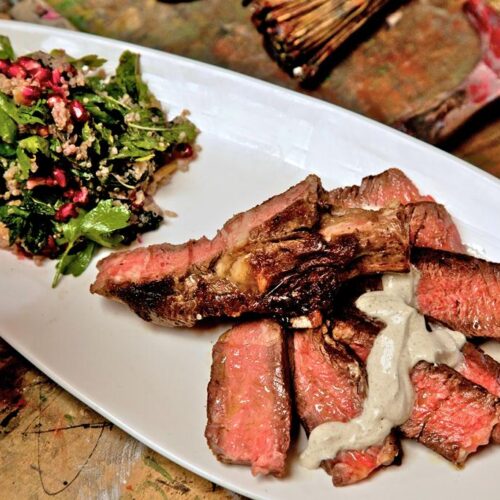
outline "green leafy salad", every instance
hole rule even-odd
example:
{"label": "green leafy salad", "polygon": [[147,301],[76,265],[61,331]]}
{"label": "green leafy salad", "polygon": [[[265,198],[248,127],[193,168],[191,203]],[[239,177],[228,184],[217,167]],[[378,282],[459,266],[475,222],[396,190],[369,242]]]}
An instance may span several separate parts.
{"label": "green leafy salad", "polygon": [[36,52],[16,59],[8,38],[0,36],[0,246],[30,257],[58,259],[53,285],[57,285],[63,274],[80,275],[89,264],[97,248],[130,244],[140,234],[157,228],[162,220],[162,214],[151,197],[160,181],[194,157],[194,145],[198,129],[182,114],[169,122],[159,104],[141,77],[138,54],[127,51],[122,54],[114,75],[106,76],[101,67],[106,61],[92,54],[76,60],[60,49],[50,53]]}

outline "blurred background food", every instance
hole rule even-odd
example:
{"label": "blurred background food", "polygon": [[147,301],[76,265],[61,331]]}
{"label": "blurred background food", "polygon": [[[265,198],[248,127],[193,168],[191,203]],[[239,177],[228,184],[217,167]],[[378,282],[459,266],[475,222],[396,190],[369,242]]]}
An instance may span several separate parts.
{"label": "blurred background food", "polygon": [[[224,67],[306,93],[360,113],[385,123],[391,124],[428,108],[446,93],[456,89],[475,67],[481,55],[479,35],[463,11],[463,0],[416,0],[404,2],[393,0],[383,9],[382,16],[372,21],[335,53],[335,61],[318,88],[305,88],[277,65],[263,47],[262,37],[252,23],[252,4],[245,8],[240,0],[202,0],[183,2],[160,2],[152,0],[25,0],[14,3],[0,0],[4,12],[18,19],[50,23],[70,23],[79,30],[128,41],[178,54]],[[500,171],[500,104],[496,101],[477,114],[440,146],[499,177]],[[491,6],[500,10],[500,0],[489,0]]]}

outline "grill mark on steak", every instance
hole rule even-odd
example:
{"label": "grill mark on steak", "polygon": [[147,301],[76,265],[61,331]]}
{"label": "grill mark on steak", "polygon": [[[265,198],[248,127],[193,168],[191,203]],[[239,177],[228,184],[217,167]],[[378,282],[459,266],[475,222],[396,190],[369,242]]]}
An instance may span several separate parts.
{"label": "grill mark on steak", "polygon": [[280,478],[284,475],[286,456],[290,443],[291,413],[286,345],[284,334],[278,323],[268,320],[261,320],[236,326],[221,336],[213,348],[213,360],[208,391],[207,413],[208,419],[205,434],[209,447],[220,461],[232,464],[251,465],[253,474],[272,474]]}
{"label": "grill mark on steak", "polygon": [[[339,343],[325,336],[326,328],[324,327],[299,332],[295,331],[290,341],[290,354],[293,376],[296,407],[300,418],[308,434],[316,427],[324,422],[333,421],[347,422],[361,413],[367,389],[366,374],[363,366]],[[322,466],[332,477],[333,483],[337,486],[347,485],[363,480],[379,467],[392,464],[400,453],[399,444],[394,434],[390,434],[382,445],[371,447],[365,450],[343,450],[334,459],[322,461]]]}
{"label": "grill mark on steak", "polygon": [[[341,282],[360,274],[407,270],[409,266],[409,233],[405,210],[399,207],[374,211],[357,210],[331,214],[319,198],[321,187],[317,178],[311,176],[297,186],[246,213],[235,216],[212,241],[204,239],[179,246],[157,245],[112,255],[99,263],[99,274],[90,291],[123,301],[143,318],[158,324],[191,326],[201,319],[223,317],[238,317],[243,314],[252,313],[292,317],[330,308],[332,301]],[[248,219],[258,222],[258,226],[251,226]],[[243,224],[243,230],[239,232],[237,222]]]}
{"label": "grill mark on steak", "polygon": [[[476,452],[479,447],[485,445],[490,441],[497,442],[500,435],[500,400],[496,397],[496,393],[490,394],[485,389],[498,391],[500,364],[471,344],[467,342],[463,349],[464,363],[457,367],[458,373],[445,365],[434,365],[422,361],[412,370],[411,377],[415,392],[415,401],[412,413],[409,419],[401,428],[405,436],[417,440],[446,458],[456,463],[463,463],[469,454]],[[335,340],[344,344],[365,363],[378,332],[383,328],[383,323],[368,318],[353,305],[336,313],[332,321],[331,335]],[[472,420],[465,419],[471,410]],[[424,383],[428,374],[429,380]]]}
{"label": "grill mark on steak", "polygon": [[465,248],[461,241],[458,231],[451,217],[444,206],[434,203],[433,197],[422,195],[410,179],[400,170],[392,168],[377,175],[363,178],[360,185],[335,189],[326,195],[328,202],[336,209],[344,209],[363,208],[378,209],[398,205],[408,205],[407,211],[410,222],[410,237],[413,245],[441,249],[458,252],[464,252]]}
{"label": "grill mark on steak", "polygon": [[455,330],[462,332],[471,337],[487,337],[500,339],[500,264],[490,262],[470,256],[436,250],[416,248],[412,250],[411,261],[420,272],[416,295],[417,304],[421,313]]}

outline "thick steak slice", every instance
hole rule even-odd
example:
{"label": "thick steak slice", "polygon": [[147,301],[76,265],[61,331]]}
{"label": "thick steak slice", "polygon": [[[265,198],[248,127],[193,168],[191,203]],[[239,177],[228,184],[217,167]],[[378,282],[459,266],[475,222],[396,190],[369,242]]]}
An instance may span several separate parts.
{"label": "thick steak slice", "polygon": [[431,202],[420,202],[407,205],[406,208],[410,224],[410,239],[412,246],[440,249],[447,250],[460,253],[465,251],[465,248],[461,241],[459,233],[450,215],[443,205]]}
{"label": "thick steak slice", "polygon": [[[324,338],[321,326],[319,329],[295,332],[291,344],[291,351],[296,407],[300,418],[308,434],[316,427],[324,422],[333,421],[347,422],[361,413],[367,389],[364,368],[341,344]],[[338,486],[347,485],[363,480],[379,467],[392,464],[400,452],[399,444],[395,436],[391,435],[385,441],[383,445],[370,447],[366,450],[350,450],[340,452],[335,459],[324,461],[321,466],[332,476],[334,484]]]}
{"label": "thick steak slice", "polygon": [[159,282],[167,276],[183,276],[191,266],[197,266],[204,269],[224,251],[229,251],[247,242],[275,233],[278,237],[300,227],[310,228],[318,221],[318,197],[321,185],[318,177],[310,175],[305,180],[279,195],[272,198],[250,210],[236,215],[228,221],[211,241],[204,237],[179,245],[162,244],[114,253],[98,263],[99,274],[90,291],[104,295],[112,295],[112,290],[117,286],[124,284],[133,284],[138,285],[142,283]]}
{"label": "thick steak slice", "polygon": [[456,464],[463,464],[469,455],[477,451],[479,447],[489,443],[494,428],[500,421],[500,403],[495,396],[464,378],[455,371],[444,365],[432,365],[421,361],[412,371],[411,378],[415,391],[415,403],[409,420],[400,428],[405,436],[417,440]]}
{"label": "thick steak slice", "polygon": [[423,201],[434,201],[432,197],[421,195],[418,189],[413,183],[401,170],[395,168],[391,168],[377,175],[368,176],[362,179],[361,184],[335,189],[329,193],[329,201],[333,206],[347,208],[357,208],[376,209],[393,205],[404,204],[402,205]]}
{"label": "thick steak slice", "polygon": [[[333,338],[347,346],[358,356],[361,361],[366,362],[376,336],[384,325],[380,322],[367,318],[356,308],[352,306],[342,310],[338,310],[332,320],[332,328],[331,333]],[[470,342],[466,342],[462,348],[463,362],[455,369],[466,379],[482,387],[495,396],[500,397],[500,364],[494,359]]]}
{"label": "thick steak slice", "polygon": [[290,443],[291,413],[286,345],[284,334],[278,323],[268,320],[263,320],[241,324],[233,328],[221,336],[213,348],[213,360],[209,385],[207,411],[208,419],[205,434],[209,446],[219,460],[226,463],[251,465],[253,474],[272,474],[279,477],[284,475],[286,456]]}
{"label": "thick steak slice", "polygon": [[319,198],[321,187],[317,178],[310,176],[300,184],[244,214],[236,215],[212,241],[204,239],[181,246],[160,245],[114,254],[99,263],[99,275],[90,290],[126,303],[143,318],[158,324],[191,326],[204,318],[237,317],[245,313],[272,314],[291,318],[329,308],[341,282],[358,274],[408,270],[409,266],[409,231],[404,208],[394,208],[377,211],[356,210],[356,226],[352,225],[352,215],[347,213],[330,216]]}
{"label": "thick steak slice", "polygon": [[408,205],[408,212],[410,223],[410,232],[412,245],[441,249],[459,252],[463,252],[465,248],[462,243],[457,229],[451,217],[444,207],[435,203],[432,197],[422,195],[410,179],[400,170],[392,168],[377,175],[363,178],[360,186],[353,186],[332,190],[327,196],[328,201],[335,209],[350,208],[378,209],[398,205]]}
{"label": "thick steak slice", "polygon": [[458,371],[466,378],[483,387],[491,393],[500,398],[500,363],[485,353],[479,348],[470,343],[466,343],[462,350],[464,357],[464,363],[460,366]]}
{"label": "thick steak slice", "polygon": [[[457,369],[459,373],[443,365],[434,366],[423,361],[413,369],[411,376],[415,392],[415,402],[411,418],[401,427],[407,437],[416,439],[446,458],[457,463],[462,463],[470,453],[476,452],[479,446],[487,444],[491,440],[497,443],[500,436],[500,426],[495,427],[500,421],[500,401],[498,400],[500,364],[471,344],[467,342],[463,348],[464,362]],[[381,322],[374,322],[352,307],[341,313],[332,322],[332,337],[352,349],[362,361],[366,361],[376,336],[383,326]],[[470,408],[473,425],[467,416]],[[429,378],[426,385],[425,378],[428,374]],[[492,392],[490,394],[479,385]]]}
{"label": "thick steak slice", "polygon": [[417,288],[417,304],[421,313],[471,337],[487,337],[500,339],[500,264],[491,262],[465,255],[436,250],[415,248],[412,252],[411,261],[420,272],[420,278]]}
{"label": "thick steak slice", "polygon": [[344,237],[356,236],[358,244],[358,250],[352,266],[353,272],[349,277],[377,272],[381,273],[394,269],[405,270],[409,267],[404,257],[409,248],[409,231],[406,210],[399,208],[386,208],[379,210],[365,210],[357,208],[334,210],[331,214],[327,214],[322,217],[319,232],[324,239],[331,244]]}

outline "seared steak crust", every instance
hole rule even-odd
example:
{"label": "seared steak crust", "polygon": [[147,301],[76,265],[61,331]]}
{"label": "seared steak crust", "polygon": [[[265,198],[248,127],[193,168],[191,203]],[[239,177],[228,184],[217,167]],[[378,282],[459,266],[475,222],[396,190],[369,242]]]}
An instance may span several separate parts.
{"label": "seared steak crust", "polygon": [[404,205],[422,201],[434,201],[432,197],[421,195],[418,189],[413,183],[401,170],[395,168],[391,168],[381,173],[363,178],[361,184],[352,186],[339,188],[334,190],[329,193],[329,202],[334,206],[349,208],[380,208],[400,204]]}
{"label": "seared steak crust", "polygon": [[278,323],[268,320],[261,320],[236,326],[221,336],[213,348],[213,360],[208,391],[207,413],[208,419],[205,435],[210,448],[220,461],[233,464],[251,465],[253,474],[272,474],[279,477],[284,476],[286,456],[290,442],[291,412],[286,345],[284,334]]}
{"label": "seared steak crust", "polygon": [[330,214],[320,195],[321,187],[317,178],[311,176],[297,186],[246,213],[235,216],[211,241],[203,239],[180,246],[160,245],[114,254],[99,263],[99,275],[91,288],[92,292],[112,297],[127,304],[144,319],[160,324],[190,326],[204,318],[235,317],[248,313],[294,317],[329,308],[341,282],[359,274],[407,270],[409,265],[409,232],[404,208],[395,208],[372,211],[357,210]]}
{"label": "seared steak crust", "polygon": [[470,256],[435,250],[414,248],[411,257],[412,262],[420,272],[420,278],[417,289],[417,304],[421,313],[455,330],[462,332],[471,337],[488,337],[500,339],[500,264],[490,262]]}
{"label": "seared steak crust", "polygon": [[411,245],[413,246],[446,250],[460,253],[466,251],[462,242],[458,231],[450,215],[444,206],[433,202],[420,202],[407,205],[406,209],[410,223],[410,237]]}
{"label": "seared steak crust", "polygon": [[[324,335],[325,327],[301,332],[294,332],[290,345],[296,406],[298,414],[308,434],[316,427],[324,422],[333,421],[347,422],[361,413],[367,389],[366,375],[363,365],[352,356],[343,345]],[[338,486],[347,485],[363,480],[379,467],[393,463],[400,452],[399,443],[392,433],[382,445],[370,447],[366,450],[348,450],[340,452],[335,459],[323,461],[322,466],[332,477],[334,484]]]}
{"label": "seared steak crust", "polygon": [[336,209],[352,209],[357,208],[368,209],[377,209],[400,205],[408,205],[407,212],[410,223],[410,236],[412,245],[424,247],[435,248],[458,252],[464,252],[465,248],[462,243],[457,229],[451,217],[444,206],[435,203],[432,197],[422,195],[410,179],[400,170],[392,168],[377,175],[363,178],[360,186],[353,186],[336,189],[327,194],[328,202]]}

